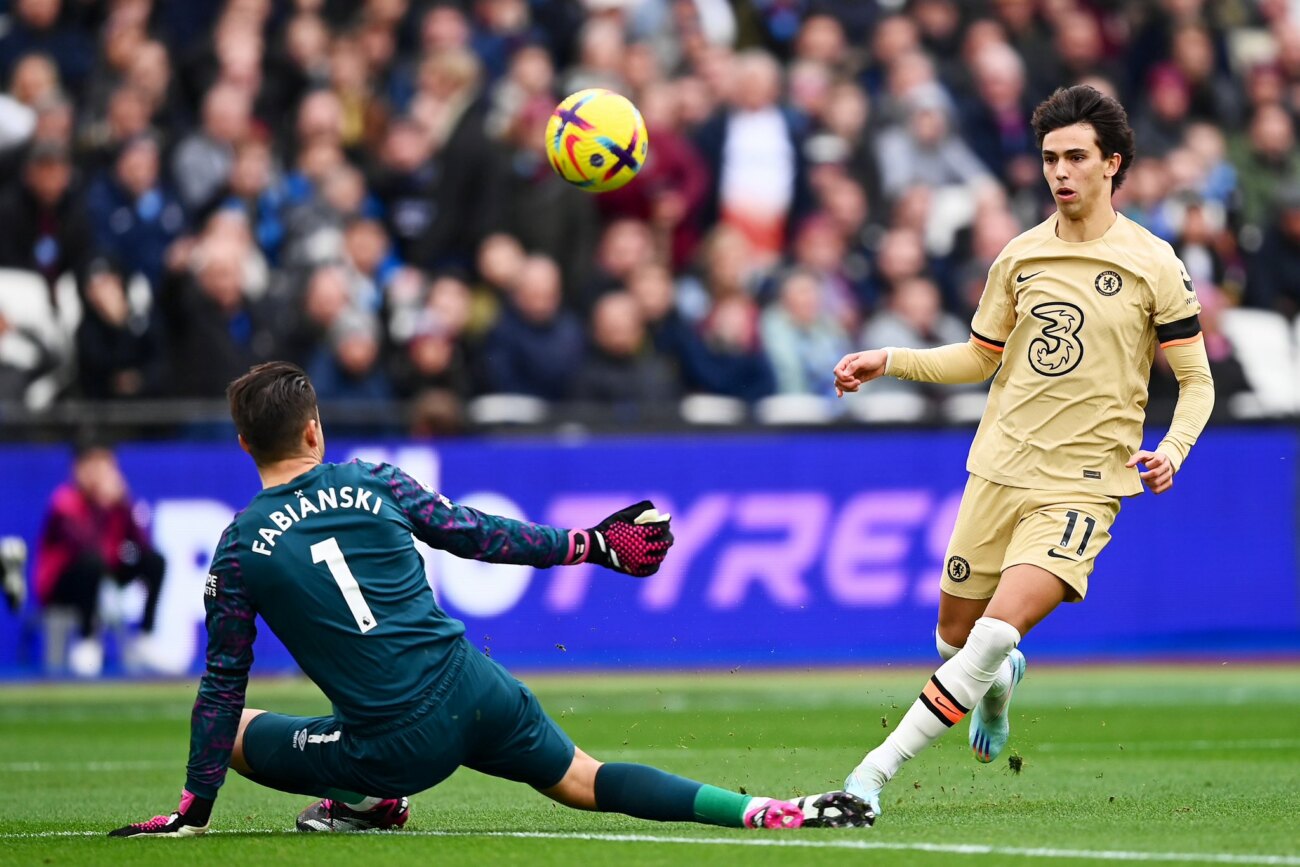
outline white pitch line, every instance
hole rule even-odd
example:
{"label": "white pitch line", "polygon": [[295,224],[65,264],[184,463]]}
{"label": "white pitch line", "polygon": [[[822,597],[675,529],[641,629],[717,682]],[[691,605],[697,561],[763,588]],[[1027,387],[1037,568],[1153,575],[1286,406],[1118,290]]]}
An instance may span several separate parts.
{"label": "white pitch line", "polygon": [[[698,837],[677,837],[633,834],[601,834],[569,832],[473,832],[404,830],[390,833],[396,837],[491,838],[621,843],[632,843],[855,850],[913,851],[954,855],[1149,862],[1168,862],[1243,865],[1264,865],[1268,867],[1300,867],[1300,856],[1257,854],[1149,852],[1145,851],[1010,847],[981,844],[957,844],[878,841],[858,839],[839,840],[782,838],[770,836],[716,838]],[[26,840],[60,838],[83,838],[103,836],[101,831],[0,832],[0,840]],[[268,829],[230,830],[208,831],[212,834],[250,835],[293,834],[298,832]],[[844,831],[845,835],[869,832]]]}
{"label": "white pitch line", "polygon": [[1150,751],[1171,752],[1183,751],[1256,750],[1286,749],[1300,747],[1300,739],[1250,739],[1218,741],[1209,739],[1182,741],[1118,741],[1107,743],[1083,743],[1051,742],[1025,748],[1036,751],[1067,753],[1078,752],[1116,752],[1125,751],[1137,753]]}

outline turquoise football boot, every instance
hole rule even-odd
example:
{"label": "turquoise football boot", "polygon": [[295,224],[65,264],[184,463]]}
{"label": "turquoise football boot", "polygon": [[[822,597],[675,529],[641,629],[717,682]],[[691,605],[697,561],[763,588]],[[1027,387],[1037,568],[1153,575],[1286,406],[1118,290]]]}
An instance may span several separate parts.
{"label": "turquoise football boot", "polygon": [[1017,649],[1012,649],[1009,659],[1012,667],[1012,682],[1005,695],[995,700],[995,707],[1000,704],[1001,712],[995,716],[986,711],[987,699],[979,702],[970,717],[969,742],[976,759],[983,763],[993,762],[1001,753],[1009,740],[1009,709],[1013,691],[1018,683],[1023,679],[1026,668],[1026,662],[1022,653]]}

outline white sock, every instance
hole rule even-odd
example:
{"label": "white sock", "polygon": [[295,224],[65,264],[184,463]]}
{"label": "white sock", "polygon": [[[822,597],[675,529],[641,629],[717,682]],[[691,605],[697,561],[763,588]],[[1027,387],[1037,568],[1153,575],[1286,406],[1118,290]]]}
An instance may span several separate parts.
{"label": "white sock", "polygon": [[357,812],[366,812],[375,808],[382,803],[383,799],[376,797],[363,797],[360,801],[353,803],[343,802],[346,807]]}
{"label": "white sock", "polygon": [[[1005,697],[1011,686],[1014,674],[1009,658],[999,670],[984,699],[986,711],[992,712],[994,716],[1001,715],[1005,708]],[[948,661],[962,649],[946,642],[940,635],[936,627],[935,634],[936,649],[943,660]]]}
{"label": "white sock", "polygon": [[878,782],[882,784],[894,776],[903,763],[931,744],[968,713],[989,689],[1020,639],[1019,631],[1006,622],[982,616],[975,624],[964,648],[937,670],[899,724],[880,746],[868,753],[860,769],[879,777]]}

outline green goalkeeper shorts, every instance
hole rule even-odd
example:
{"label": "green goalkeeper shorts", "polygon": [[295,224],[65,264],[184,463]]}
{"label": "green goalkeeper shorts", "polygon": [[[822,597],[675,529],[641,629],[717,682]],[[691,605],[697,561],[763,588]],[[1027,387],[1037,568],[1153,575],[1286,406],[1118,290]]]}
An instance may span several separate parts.
{"label": "green goalkeeper shorts", "polygon": [[453,670],[418,708],[393,722],[356,732],[332,716],[297,717],[267,712],[251,720],[243,735],[243,754],[257,782],[286,791],[322,797],[330,788],[375,797],[405,797],[439,784],[461,766],[542,789],[557,785],[569,768],[576,750],[572,741],[544,711],[533,693],[498,664],[462,641],[459,672]]}

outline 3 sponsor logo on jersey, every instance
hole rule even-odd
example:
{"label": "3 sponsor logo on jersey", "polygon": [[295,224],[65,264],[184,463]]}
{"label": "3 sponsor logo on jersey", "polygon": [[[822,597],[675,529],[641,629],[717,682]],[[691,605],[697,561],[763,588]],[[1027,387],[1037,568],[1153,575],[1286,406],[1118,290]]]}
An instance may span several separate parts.
{"label": "3 sponsor logo on jersey", "polygon": [[1116,295],[1123,288],[1123,281],[1121,276],[1116,272],[1112,270],[1107,270],[1099,273],[1095,279],[1094,284],[1097,292],[1104,296],[1109,297]]}
{"label": "3 sponsor logo on jersey", "polygon": [[1055,377],[1068,373],[1078,366],[1084,354],[1084,347],[1079,335],[1084,327],[1084,312],[1074,304],[1056,301],[1039,304],[1030,309],[1031,314],[1043,323],[1040,333],[1030,343],[1028,349],[1028,359],[1032,368],[1041,375]]}

